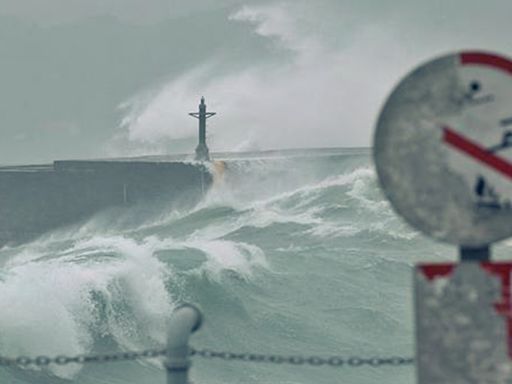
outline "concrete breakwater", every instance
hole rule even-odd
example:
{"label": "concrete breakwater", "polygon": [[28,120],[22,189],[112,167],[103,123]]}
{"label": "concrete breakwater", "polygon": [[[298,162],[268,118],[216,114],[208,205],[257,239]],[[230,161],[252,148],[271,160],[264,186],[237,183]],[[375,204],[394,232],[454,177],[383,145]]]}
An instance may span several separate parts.
{"label": "concrete breakwater", "polygon": [[0,167],[0,246],[11,243],[17,243],[29,240],[53,229],[85,219],[102,210],[111,207],[130,207],[143,202],[148,205],[171,201],[191,205],[199,200],[212,183],[213,177],[205,166],[200,163],[114,160],[99,161],[56,161],[52,164],[37,166]]}

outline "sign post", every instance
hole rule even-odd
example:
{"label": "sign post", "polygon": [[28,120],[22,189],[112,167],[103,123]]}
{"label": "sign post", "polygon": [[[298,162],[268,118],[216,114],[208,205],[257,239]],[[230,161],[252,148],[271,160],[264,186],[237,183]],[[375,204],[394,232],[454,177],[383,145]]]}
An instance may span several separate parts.
{"label": "sign post", "polygon": [[462,262],[441,264],[424,264],[416,267],[415,274],[416,340],[418,382],[422,384],[451,383],[512,383],[512,318],[511,314],[510,279],[512,268],[512,262]]}
{"label": "sign post", "polygon": [[390,95],[380,114],[374,139],[374,157],[380,184],[395,210],[410,224],[435,239],[457,245],[460,252],[460,263],[424,264],[416,266],[414,277],[415,289],[417,371],[419,384],[464,383],[512,383],[512,311],[511,284],[512,262],[491,262],[490,244],[512,236],[512,61],[502,56],[485,52],[472,51],[446,55],[421,65],[402,80]]}

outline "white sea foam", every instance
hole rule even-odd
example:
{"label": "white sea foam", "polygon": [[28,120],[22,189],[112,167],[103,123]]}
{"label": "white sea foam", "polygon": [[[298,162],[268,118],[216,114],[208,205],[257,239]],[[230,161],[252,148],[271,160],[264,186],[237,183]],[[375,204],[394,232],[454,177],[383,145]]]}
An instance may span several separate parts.
{"label": "white sea foam", "polygon": [[[242,196],[237,196],[234,190],[239,186],[231,186],[226,182],[221,183],[213,187],[203,201],[196,207],[196,211],[202,209],[221,206],[230,206],[238,210],[242,211],[251,209],[255,210],[277,205],[283,202],[288,202],[291,198],[298,197],[297,202],[294,208],[302,208],[327,189],[333,187],[349,185],[354,185],[349,195],[358,199],[358,191],[362,196],[366,192],[364,188],[368,188],[368,181],[373,181],[375,178],[375,172],[369,167],[361,167],[345,174],[328,177],[322,180],[307,183],[303,185],[273,194],[265,198],[259,198],[252,200],[244,200]],[[254,178],[249,176],[245,182],[251,185],[246,189],[262,189],[267,186],[256,185],[252,186],[251,182]],[[271,180],[268,184],[272,184]]]}
{"label": "white sea foam", "polygon": [[264,252],[257,246],[240,242],[237,243],[223,240],[214,240],[216,241],[189,243],[189,245],[204,252],[207,257],[207,262],[196,272],[203,273],[212,278],[219,280],[223,271],[232,271],[236,272],[238,276],[247,279],[251,277],[255,267],[268,267]]}
{"label": "white sea foam", "polygon": [[355,235],[362,230],[353,225],[342,225],[335,223],[324,222],[319,225],[313,227],[305,232],[306,234],[322,238],[343,237],[350,237]]}
{"label": "white sea foam", "polygon": [[[173,306],[173,301],[165,287],[165,282],[172,272],[153,256],[151,250],[129,239],[118,237],[97,237],[76,244],[60,258],[27,260],[26,254],[21,254],[20,259],[14,258],[4,270],[0,283],[0,307],[6,309],[0,318],[0,352],[5,355],[73,355],[91,352],[98,331],[109,335],[123,348],[140,348],[144,341],[153,340],[160,343],[165,340],[165,325]],[[64,378],[72,378],[81,367],[75,365],[50,367],[53,373]],[[107,261],[92,257],[85,262],[76,263],[83,255],[98,256],[109,252],[118,256]],[[120,304],[127,307],[125,313],[119,313]]]}
{"label": "white sea foam", "polygon": [[253,276],[253,271],[258,268],[268,268],[268,264],[263,251],[258,247],[254,245],[242,242],[238,242],[207,237],[208,232],[201,234],[196,231],[187,239],[183,241],[178,241],[170,238],[161,240],[155,237],[148,238],[144,243],[151,246],[154,251],[195,249],[201,252],[205,255],[205,262],[199,267],[192,271],[192,273],[203,274],[216,280],[220,279],[222,272],[227,271],[235,273],[241,278],[248,279]]}
{"label": "white sea foam", "polygon": [[[53,263],[37,264],[33,262],[23,266],[19,266],[6,272],[0,284],[0,307],[4,309],[0,318],[0,327],[2,331],[0,338],[0,347],[3,355],[28,355],[32,356],[43,355],[57,355],[65,353],[72,355],[87,352],[92,344],[92,339],[85,324],[90,323],[92,315],[90,309],[82,305],[87,302],[87,293],[83,289],[88,283],[90,278],[79,266],[71,266],[63,268]],[[71,378],[78,370],[78,366],[67,366],[65,367],[52,367],[53,372],[62,377]]]}
{"label": "white sea foam", "polygon": [[[242,228],[251,226],[259,228],[265,228],[271,225],[281,223],[293,223],[311,226],[303,233],[321,238],[342,237],[350,237],[365,229],[374,232],[381,232],[398,239],[410,240],[416,236],[416,232],[409,230],[404,230],[401,224],[397,222],[389,204],[380,194],[376,193],[375,173],[372,167],[361,167],[344,174],[328,177],[318,182],[304,185],[289,191],[282,192],[268,198],[247,202],[242,202],[236,198],[230,186],[225,183],[213,189],[200,206],[201,210],[219,206],[231,206],[239,211],[235,219],[214,224],[197,230],[193,233],[192,237],[215,239],[219,238]],[[322,214],[329,212],[330,206],[322,207],[319,203],[311,204],[331,188],[348,187],[350,188],[340,193],[340,201],[345,201],[343,205],[352,209],[359,207],[367,212],[361,215],[373,215],[367,220],[362,219],[348,223],[341,216],[339,220],[333,219],[327,220],[322,218]],[[263,169],[268,165],[264,162]],[[288,206],[282,208],[283,203]]]}
{"label": "white sea foam", "polygon": [[385,221],[374,223],[368,227],[370,232],[383,233],[395,239],[400,240],[407,240],[407,241],[415,239],[418,235],[418,232],[407,226],[401,223],[397,223],[397,218],[394,217]]}
{"label": "white sea foam", "polygon": [[[309,317],[303,308],[312,306],[326,323],[341,324],[339,329],[329,327],[338,341],[359,343],[363,334],[353,330],[345,335],[344,327],[351,321],[367,323],[374,329],[373,317],[378,318],[385,309],[368,319],[353,317],[355,312],[341,303],[346,318],[339,321],[326,315],[325,309],[338,300],[381,299],[373,290],[389,294],[386,280],[374,281],[374,268],[382,268],[383,263],[399,263],[404,253],[384,252],[381,258],[378,248],[365,250],[373,244],[362,236],[379,241],[387,235],[402,240],[414,239],[414,234],[406,230],[377,192],[375,173],[371,167],[360,167],[337,174],[308,175],[297,180],[285,180],[287,163],[277,173],[263,160],[250,171],[260,174],[240,178],[241,187],[226,176],[224,183],[216,184],[203,201],[192,211],[165,211],[159,216],[140,218],[131,225],[115,218],[97,216],[84,225],[59,231],[27,245],[1,250],[4,262],[0,270],[0,307],[5,309],[0,321],[0,355],[70,355],[91,352],[105,340],[125,350],[137,350],[165,342],[166,323],[178,297],[186,296],[201,303],[202,291],[246,284],[268,294],[265,300],[255,300],[248,289],[243,304],[253,321],[261,322],[278,342],[283,334],[274,331],[280,327],[297,327],[295,313],[315,332],[317,320],[307,323]],[[216,317],[226,322],[235,335],[246,330],[247,318],[223,317],[223,308],[237,308],[238,303],[229,303],[229,297],[224,297],[220,313],[206,314],[210,320]],[[76,378],[77,366],[51,368],[53,373],[66,378]],[[258,311],[266,311],[284,308],[279,315],[279,325],[273,314],[258,319]],[[296,291],[285,287],[301,288],[294,278],[305,278],[300,300],[296,300]],[[190,281],[194,284],[193,292],[184,292]],[[250,331],[246,340],[258,343]],[[365,291],[360,288],[368,285],[375,288]],[[365,244],[362,248],[357,243],[360,237]],[[340,279],[337,273],[351,275]],[[212,300],[211,292],[207,291],[207,300]],[[190,256],[190,263],[182,259]],[[303,257],[294,257],[298,251]],[[337,294],[326,299],[333,291]],[[328,288],[322,285],[324,278]],[[231,342],[217,339],[211,341]]]}
{"label": "white sea foam", "polygon": [[388,202],[382,197],[376,199],[369,196],[370,194],[374,194],[377,187],[375,184],[375,176],[373,172],[369,173],[365,173],[360,177],[354,180],[351,189],[346,193],[366,209],[372,211],[378,211],[387,213],[391,213],[391,208]]}

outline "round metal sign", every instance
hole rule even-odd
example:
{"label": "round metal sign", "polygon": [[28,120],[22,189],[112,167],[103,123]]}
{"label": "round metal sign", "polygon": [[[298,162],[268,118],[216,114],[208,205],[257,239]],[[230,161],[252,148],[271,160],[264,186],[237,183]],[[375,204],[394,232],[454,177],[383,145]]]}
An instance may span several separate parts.
{"label": "round metal sign", "polygon": [[404,78],[393,91],[380,114],[374,139],[374,156],[379,180],[384,191],[394,208],[412,225],[421,231],[437,239],[462,246],[477,247],[512,236],[512,61],[502,56],[485,52],[470,51],[443,56],[420,66]]}

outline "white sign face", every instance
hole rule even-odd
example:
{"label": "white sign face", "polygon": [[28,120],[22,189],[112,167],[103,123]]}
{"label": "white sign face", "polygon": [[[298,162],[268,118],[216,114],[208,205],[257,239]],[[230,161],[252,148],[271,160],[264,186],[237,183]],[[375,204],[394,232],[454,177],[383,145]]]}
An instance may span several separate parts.
{"label": "white sign face", "polygon": [[379,179],[385,193],[396,210],[413,226],[437,239],[464,246],[482,246],[512,235],[512,61],[498,55],[479,52],[463,52],[442,57],[421,66],[408,75],[394,90],[388,99],[379,117],[374,142],[374,155]]}
{"label": "white sign face", "polygon": [[489,383],[498,384],[512,384],[512,322],[511,281],[512,263],[488,263],[464,262],[459,264],[434,264],[417,266],[415,276],[416,336],[416,365],[419,384]]}

